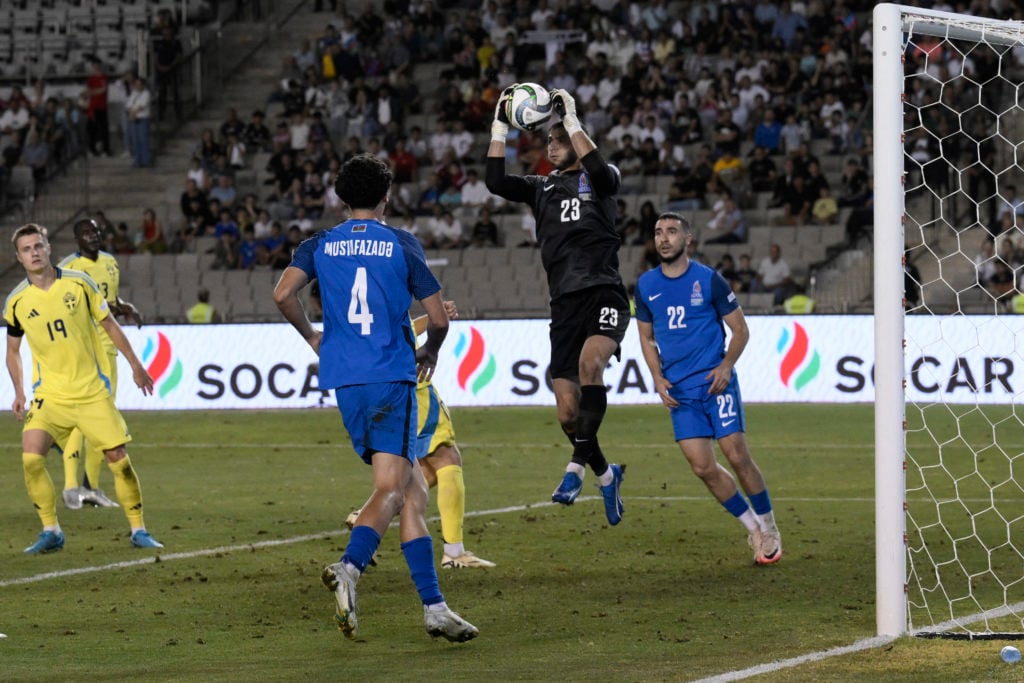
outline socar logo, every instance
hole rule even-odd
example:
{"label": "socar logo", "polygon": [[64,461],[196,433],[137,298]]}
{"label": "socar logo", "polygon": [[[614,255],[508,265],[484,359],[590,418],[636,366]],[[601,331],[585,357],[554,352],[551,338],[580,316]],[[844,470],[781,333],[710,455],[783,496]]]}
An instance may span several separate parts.
{"label": "socar logo", "polygon": [[157,332],[156,339],[148,336],[142,355],[142,360],[154,382],[159,397],[163,398],[177,387],[183,376],[183,367],[181,361],[174,356],[171,344],[163,333]]}
{"label": "socar logo", "polygon": [[466,390],[469,383],[469,389],[474,396],[489,383],[493,380],[496,373],[496,362],[493,354],[487,351],[485,341],[477,328],[471,326],[468,334],[461,332],[454,351],[456,358],[460,360],[457,373],[457,380],[460,388]]}
{"label": "socar logo", "polygon": [[799,322],[793,322],[792,330],[788,327],[784,328],[777,345],[777,352],[783,355],[779,369],[781,381],[785,386],[794,388],[797,392],[801,390],[816,377],[820,370],[821,362],[820,355],[816,349],[811,348],[809,338],[805,328]]}

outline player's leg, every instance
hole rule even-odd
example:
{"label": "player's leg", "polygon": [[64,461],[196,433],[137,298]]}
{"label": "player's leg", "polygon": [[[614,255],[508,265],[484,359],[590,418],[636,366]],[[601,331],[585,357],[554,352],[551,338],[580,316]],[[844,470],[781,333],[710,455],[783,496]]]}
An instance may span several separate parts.
{"label": "player's leg", "polygon": [[336,595],[336,623],[347,638],[354,638],[358,631],[356,608],[356,583],[371,561],[390,522],[402,510],[409,481],[418,470],[413,464],[416,435],[416,419],[415,384],[397,382],[346,387],[336,389],[338,407],[356,453],[373,468],[373,491],[356,518],[346,549],[338,562],[327,566],[321,576],[322,583]]}
{"label": "player's leg", "polygon": [[580,389],[577,380],[561,377],[553,377],[552,382],[556,403],[557,417],[563,431],[573,445],[573,455],[566,467],[561,481],[552,495],[552,501],[566,505],[572,505],[582,489],[587,463],[587,455],[582,452],[578,453],[575,445]]}
{"label": "player's leg", "polygon": [[[106,460],[103,450],[95,446],[90,442],[85,442],[84,447],[81,451],[85,472],[80,491],[82,503],[100,507],[118,507],[117,503],[109,499],[99,487],[101,469]],[[108,378],[111,389],[111,397],[116,400],[117,376],[117,354],[108,354]]]}
{"label": "player's leg", "polygon": [[53,437],[45,431],[37,429],[23,431],[22,438],[22,459],[24,479],[29,497],[39,516],[43,529],[35,543],[24,549],[24,553],[33,554],[45,553],[60,550],[64,545],[65,539],[59,524],[56,511],[56,492],[45,464],[45,454],[53,444]]}
{"label": "player's leg", "polygon": [[723,393],[707,399],[707,409],[714,432],[714,437],[738,479],[741,487],[747,495],[760,523],[760,554],[754,558],[760,564],[770,564],[778,561],[782,554],[781,537],[775,522],[772,506],[763,474],[751,457],[745,434],[745,417],[738,380],[735,373]]}
{"label": "player's leg", "polygon": [[759,530],[760,526],[757,518],[738,489],[735,481],[728,471],[718,463],[714,456],[713,443],[710,438],[690,438],[677,441],[695,476],[701,479],[709,491],[722,506],[742,523],[749,533]]}
{"label": "player's leg", "polygon": [[61,448],[64,476],[63,499],[66,507],[70,509],[80,509],[82,505],[79,488],[79,465],[85,449],[85,440],[80,430],[76,428],[71,433],[66,443],[57,445]]}
{"label": "player's leg", "polygon": [[771,501],[763,475],[751,456],[744,432],[737,432],[719,439],[719,445],[729,464],[736,473],[742,487],[749,497],[751,505],[759,520],[761,540],[761,554],[754,559],[760,564],[772,564],[781,559],[782,554],[781,535],[776,524]]}
{"label": "player's leg", "polygon": [[130,528],[132,546],[144,548],[164,547],[152,537],[146,529],[143,516],[143,500],[139,478],[125,445],[132,440],[122,415],[115,405],[112,397],[107,396],[102,399],[79,405],[77,412],[77,426],[83,433],[87,442],[93,444],[103,452],[108,467],[113,475],[116,495],[125,512]]}
{"label": "player's leg", "polygon": [[401,548],[409,569],[412,579],[423,605],[426,630],[433,637],[444,637],[451,641],[463,642],[478,636],[477,628],[463,619],[449,608],[440,589],[434,560],[432,540],[425,521],[425,512],[428,499],[428,491],[426,482],[419,468],[415,466],[411,472],[404,496],[405,502],[400,515],[400,526]]}
{"label": "player's leg", "polygon": [[454,426],[447,408],[431,384],[423,384],[417,388],[418,416],[417,460],[429,488],[437,485],[437,503],[441,521],[442,538],[444,545],[442,563],[443,568],[494,567],[493,563],[478,557],[464,548],[465,485],[463,474],[463,460],[455,441]]}

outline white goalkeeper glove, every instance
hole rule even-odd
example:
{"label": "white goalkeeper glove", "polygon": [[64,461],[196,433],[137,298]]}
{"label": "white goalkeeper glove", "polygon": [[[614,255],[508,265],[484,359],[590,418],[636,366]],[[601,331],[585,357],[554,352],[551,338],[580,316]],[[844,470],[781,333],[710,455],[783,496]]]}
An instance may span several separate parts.
{"label": "white goalkeeper glove", "polygon": [[505,143],[509,128],[509,121],[505,108],[507,100],[514,89],[518,84],[513,84],[502,91],[498,99],[495,110],[494,120],[491,127],[491,140]]}
{"label": "white goalkeeper glove", "polygon": [[552,103],[556,111],[560,116],[567,132],[570,136],[575,133],[583,129],[576,113],[576,104],[574,99],[565,89],[556,89],[551,91],[551,95]]}

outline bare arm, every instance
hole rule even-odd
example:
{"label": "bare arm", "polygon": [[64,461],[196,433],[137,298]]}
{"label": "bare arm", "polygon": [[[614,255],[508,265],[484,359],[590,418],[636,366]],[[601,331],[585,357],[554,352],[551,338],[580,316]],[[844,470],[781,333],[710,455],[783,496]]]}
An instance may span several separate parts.
{"label": "bare arm", "polygon": [[741,308],[738,308],[723,318],[732,333],[725,355],[720,364],[713,369],[705,378],[713,380],[708,391],[712,394],[722,393],[732,379],[733,369],[749,340],[749,329]]}
{"label": "bare arm", "polygon": [[16,418],[20,421],[24,418],[25,399],[23,379],[23,368],[20,353],[20,349],[22,338],[7,334],[7,354],[6,358],[7,368],[14,387],[15,397],[12,406],[12,410]]}
{"label": "bare arm", "polygon": [[422,382],[430,380],[436,366],[438,353],[448,330],[449,321],[442,299],[440,290],[432,295],[421,301],[427,315],[427,339],[416,351],[416,357],[418,368],[418,380]]}
{"label": "bare arm", "polygon": [[305,272],[299,268],[289,266],[283,272],[275,288],[273,295],[275,303],[285,318],[301,335],[318,355],[323,332],[315,330],[308,318],[298,297],[298,293],[308,284],[309,279]]}
{"label": "bare arm", "polygon": [[153,380],[137,356],[120,326],[112,315],[108,315],[100,323],[118,350],[125,358],[132,368],[134,382],[142,391],[146,395],[153,395]]}
{"label": "bare arm", "polygon": [[678,407],[678,402],[668,394],[672,385],[662,374],[660,354],[655,338],[653,323],[637,320],[642,353],[649,370],[654,380],[654,386],[664,406],[671,408]]}
{"label": "bare arm", "polygon": [[135,324],[140,329],[142,325],[142,318],[140,313],[136,307],[131,303],[124,300],[118,297],[115,304],[110,306],[112,312],[116,315],[123,316],[127,323]]}
{"label": "bare arm", "polygon": [[[412,320],[414,334],[418,337],[427,330],[428,315],[422,315]],[[442,303],[450,321],[458,318],[458,312],[454,301],[446,301]]]}

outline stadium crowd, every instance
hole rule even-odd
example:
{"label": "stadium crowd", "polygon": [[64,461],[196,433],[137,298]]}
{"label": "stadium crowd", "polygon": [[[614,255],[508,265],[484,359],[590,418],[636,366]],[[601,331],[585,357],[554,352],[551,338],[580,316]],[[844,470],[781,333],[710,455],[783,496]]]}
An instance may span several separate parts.
{"label": "stadium crowd", "polygon": [[[121,253],[142,247],[158,253],[194,250],[198,237],[216,237],[214,268],[284,268],[294,246],[307,234],[336,220],[341,207],[330,185],[339,165],[360,151],[386,159],[397,178],[388,212],[394,223],[416,234],[424,247],[446,249],[535,244],[526,220],[522,236],[505,234],[494,218],[513,210],[486,190],[480,175],[492,110],[504,86],[517,81],[532,81],[573,92],[588,130],[622,171],[624,192],[656,200],[621,204],[620,223],[625,244],[645,244],[652,236],[653,218],[663,209],[698,211],[700,243],[744,246],[753,214],[805,230],[844,221],[848,246],[871,234],[871,2],[700,2],[530,3],[490,0],[481,4],[389,1],[353,14],[342,1],[329,10],[322,33],[302,41],[284,64],[261,109],[243,113],[230,106],[219,129],[205,130],[186,169],[178,219],[136,240],[121,240]],[[87,142],[89,115],[70,103],[10,96],[0,120],[5,166],[32,162],[32,141],[46,140],[51,156]],[[544,133],[511,132],[507,160],[522,173],[548,173]],[[985,3],[955,10],[1010,17],[1016,9]],[[414,65],[439,64],[436,81],[416,81]],[[768,253],[744,254],[755,262]]]}

